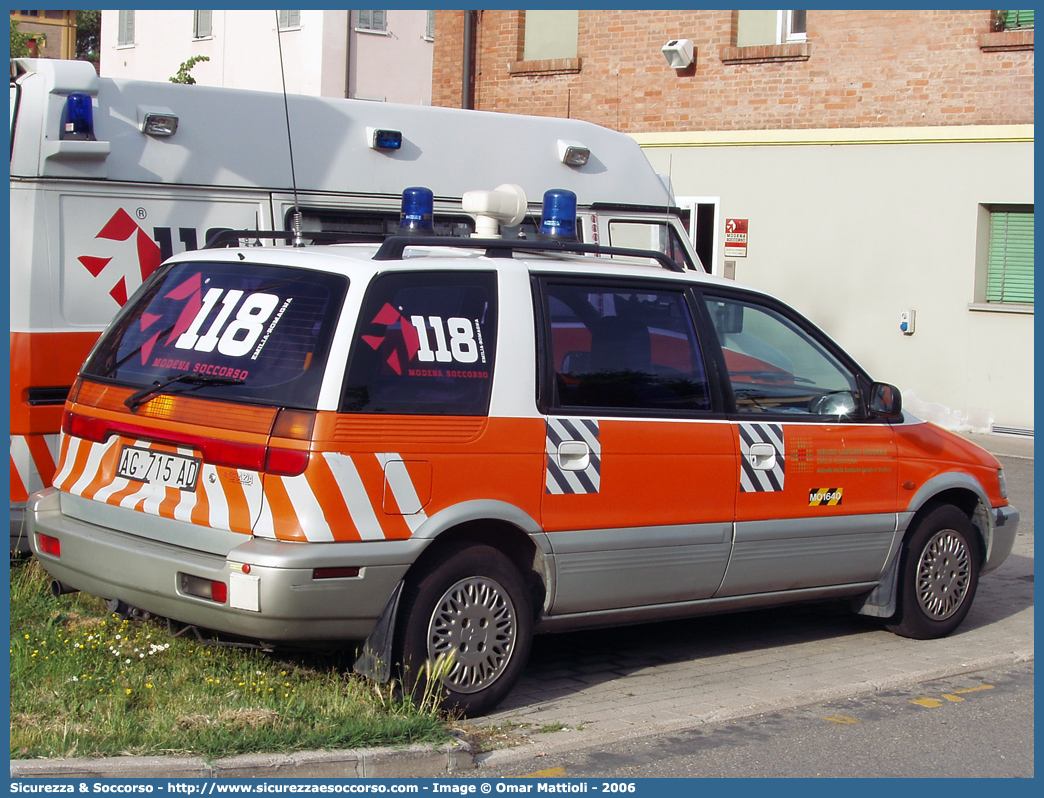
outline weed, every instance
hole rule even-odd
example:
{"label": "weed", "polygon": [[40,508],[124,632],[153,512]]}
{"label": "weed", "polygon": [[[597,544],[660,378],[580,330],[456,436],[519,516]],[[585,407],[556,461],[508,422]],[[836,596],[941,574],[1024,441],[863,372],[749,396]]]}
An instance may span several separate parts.
{"label": "weed", "polygon": [[444,740],[448,734],[434,698],[442,689],[413,701],[393,698],[395,691],[346,671],[350,653],[266,653],[250,649],[209,647],[189,638],[171,638],[161,620],[129,621],[108,613],[101,600],[76,593],[55,599],[46,592],[49,578],[34,560],[12,564],[10,627],[10,737],[12,758],[168,754],[193,754],[216,758],[240,753],[364,747]]}

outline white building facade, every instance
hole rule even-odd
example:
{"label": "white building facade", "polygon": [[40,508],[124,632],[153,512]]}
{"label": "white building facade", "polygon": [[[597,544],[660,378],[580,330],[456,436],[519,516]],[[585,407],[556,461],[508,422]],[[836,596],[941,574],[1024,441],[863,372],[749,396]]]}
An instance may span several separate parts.
{"label": "white building facade", "polygon": [[[955,430],[1032,435],[1034,426],[1034,316],[1032,270],[1032,227],[1034,195],[1034,125],[973,126],[633,134],[658,172],[668,174],[681,204],[689,194],[717,205],[712,270],[771,292],[800,310],[832,336],[878,380],[897,384],[911,413]],[[1022,243],[1006,223],[1029,223]],[[1029,261],[1018,274],[1011,265],[1018,258]],[[1007,285],[1001,286],[995,275],[1007,272]]]}
{"label": "white building facade", "polygon": [[[431,105],[434,12],[421,10],[212,10],[135,10],[102,12],[100,73],[106,77],[166,81],[176,76],[181,65],[196,57],[208,58],[194,63],[188,74],[200,85],[281,92],[284,78],[288,93],[426,105]],[[280,69],[280,48],[282,52],[283,75]]]}

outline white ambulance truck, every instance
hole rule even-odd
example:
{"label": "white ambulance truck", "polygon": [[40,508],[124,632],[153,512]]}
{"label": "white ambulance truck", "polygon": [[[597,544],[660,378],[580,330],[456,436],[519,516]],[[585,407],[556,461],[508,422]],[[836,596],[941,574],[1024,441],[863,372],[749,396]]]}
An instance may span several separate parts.
{"label": "white ambulance truck", "polygon": [[581,121],[434,108],[101,78],[87,62],[17,59],[10,61],[11,133],[10,166],[10,450],[12,547],[20,546],[24,502],[29,494],[52,484],[63,403],[78,369],[104,326],[155,268],[171,254],[199,248],[219,229],[289,230],[296,203],[304,230],[337,232],[347,241],[381,241],[399,227],[402,191],[408,187],[425,186],[434,192],[434,228],[440,235],[469,235],[476,221],[460,211],[463,192],[509,183],[523,188],[532,214],[509,235],[535,236],[543,193],[549,186],[574,192],[577,198],[577,235],[583,242],[660,249],[687,268],[702,269],[664,180],[657,176],[635,142],[624,135]]}

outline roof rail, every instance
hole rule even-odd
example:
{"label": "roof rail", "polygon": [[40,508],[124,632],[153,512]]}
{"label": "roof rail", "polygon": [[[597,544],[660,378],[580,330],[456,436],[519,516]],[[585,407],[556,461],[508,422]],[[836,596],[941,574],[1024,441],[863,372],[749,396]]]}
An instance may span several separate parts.
{"label": "roof rail", "polygon": [[517,251],[530,252],[591,254],[650,259],[656,260],[662,268],[676,272],[685,272],[684,268],[664,253],[658,251],[594,245],[572,241],[550,240],[465,238],[411,235],[407,236],[392,236],[386,239],[372,259],[380,261],[401,260],[407,247],[441,247],[475,249],[483,249],[488,258],[511,258]]}
{"label": "roof rail", "polygon": [[222,229],[213,234],[205,243],[203,249],[210,249],[228,247],[239,247],[241,239],[254,239],[257,243],[252,246],[261,246],[261,239],[282,240],[291,240],[296,236],[306,239],[314,243],[350,243],[349,238],[351,234],[345,232],[325,231],[303,231],[296,233],[290,230],[278,231],[270,231]]}

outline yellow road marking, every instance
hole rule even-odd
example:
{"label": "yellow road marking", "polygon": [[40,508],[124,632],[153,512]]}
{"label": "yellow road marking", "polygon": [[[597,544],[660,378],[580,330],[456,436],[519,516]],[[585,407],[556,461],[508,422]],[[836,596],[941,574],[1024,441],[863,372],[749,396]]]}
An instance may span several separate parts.
{"label": "yellow road marking", "polygon": [[553,778],[564,777],[566,774],[564,767],[556,767],[548,769],[536,771],[532,773],[524,775],[523,778]]}
{"label": "yellow road marking", "polygon": [[831,717],[825,717],[824,720],[844,724],[857,724],[861,721],[847,716],[841,715]]}
{"label": "yellow road marking", "polygon": [[953,691],[956,694],[964,694],[986,690],[994,689],[994,685],[982,685],[977,687],[971,688],[967,688]]}
{"label": "yellow road marking", "polygon": [[938,700],[926,697],[910,700],[911,703],[930,708],[942,706],[942,702]]}
{"label": "yellow road marking", "polygon": [[962,702],[965,700],[958,695],[950,694],[942,694],[942,697],[951,702]]}

